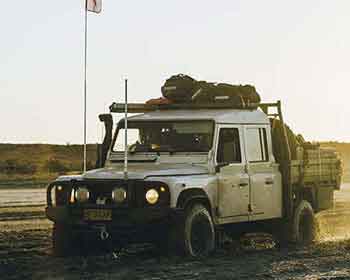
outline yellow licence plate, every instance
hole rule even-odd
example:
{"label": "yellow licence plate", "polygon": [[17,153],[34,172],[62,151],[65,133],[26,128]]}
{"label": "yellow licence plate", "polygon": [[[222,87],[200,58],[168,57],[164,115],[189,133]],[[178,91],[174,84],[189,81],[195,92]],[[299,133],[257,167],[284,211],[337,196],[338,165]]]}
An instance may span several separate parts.
{"label": "yellow licence plate", "polygon": [[108,209],[85,209],[84,212],[84,220],[93,221],[108,221],[112,220],[112,211]]}

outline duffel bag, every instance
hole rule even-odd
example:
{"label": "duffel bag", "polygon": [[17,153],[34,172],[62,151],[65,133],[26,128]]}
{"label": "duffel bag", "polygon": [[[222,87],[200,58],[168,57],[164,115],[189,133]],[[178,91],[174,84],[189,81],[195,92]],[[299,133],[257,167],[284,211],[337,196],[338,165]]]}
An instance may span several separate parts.
{"label": "duffel bag", "polygon": [[166,80],[165,84],[163,85],[161,89],[162,93],[163,96],[168,99],[175,102],[186,102],[191,101],[192,96],[194,92],[194,89],[196,84],[196,80],[191,77],[187,75],[181,74],[177,75],[175,75]]}
{"label": "duffel bag", "polygon": [[243,106],[251,104],[260,102],[260,97],[253,86],[247,85],[233,85],[222,83],[217,84],[215,83],[209,83],[202,81],[197,83],[196,88],[192,97],[192,102],[197,103],[213,103],[228,102],[237,106]]}
{"label": "duffel bag", "polygon": [[260,103],[261,101],[260,95],[257,92],[254,86],[248,85],[240,85],[239,88],[241,95],[244,100],[246,104],[255,103]]}
{"label": "duffel bag", "polygon": [[238,95],[241,99],[243,104],[248,105],[254,103],[260,103],[261,99],[254,86],[248,85],[233,85],[222,83],[221,83],[217,85],[217,87],[219,92],[225,95],[235,97]]}
{"label": "duffel bag", "polygon": [[207,103],[225,103],[230,102],[228,103],[234,104],[241,107],[244,102],[242,98],[238,93],[238,91],[234,92],[232,88],[236,87],[234,86],[223,84],[210,83],[203,81],[198,82],[192,97],[192,102],[200,104]]}

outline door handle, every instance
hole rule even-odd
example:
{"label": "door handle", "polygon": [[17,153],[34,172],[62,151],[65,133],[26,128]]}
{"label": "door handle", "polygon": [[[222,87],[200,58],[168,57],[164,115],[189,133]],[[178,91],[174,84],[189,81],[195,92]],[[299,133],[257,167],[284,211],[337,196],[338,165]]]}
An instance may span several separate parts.
{"label": "door handle", "polygon": [[249,185],[248,182],[240,182],[239,185],[240,189],[241,188],[245,187]]}
{"label": "door handle", "polygon": [[265,184],[268,185],[273,185],[274,184],[274,180],[272,178],[268,178],[265,180]]}

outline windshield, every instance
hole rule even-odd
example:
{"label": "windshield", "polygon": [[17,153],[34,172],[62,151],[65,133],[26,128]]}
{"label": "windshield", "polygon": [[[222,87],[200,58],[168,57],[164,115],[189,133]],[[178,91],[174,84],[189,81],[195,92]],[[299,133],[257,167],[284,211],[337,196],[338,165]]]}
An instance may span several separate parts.
{"label": "windshield", "polygon": [[[208,152],[212,146],[213,132],[213,122],[209,121],[184,121],[180,122],[168,121],[143,122],[129,121],[128,124],[127,143],[129,153],[146,152]],[[113,151],[117,152],[124,151],[125,134],[124,123],[123,120],[119,122],[113,146]]]}

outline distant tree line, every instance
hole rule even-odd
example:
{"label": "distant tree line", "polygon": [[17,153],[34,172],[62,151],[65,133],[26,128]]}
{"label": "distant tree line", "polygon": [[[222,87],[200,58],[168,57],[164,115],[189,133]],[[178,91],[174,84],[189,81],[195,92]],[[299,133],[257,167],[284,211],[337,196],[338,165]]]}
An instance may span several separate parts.
{"label": "distant tree line", "polygon": [[[0,161],[0,173],[4,173],[10,175],[14,174],[33,175],[38,172],[43,173],[57,173],[62,174],[73,171],[78,171],[82,170],[82,165],[78,164],[67,163],[55,158],[50,158],[45,162],[43,166],[39,166],[32,162],[26,160],[22,161],[12,159],[8,159],[4,161]],[[94,163],[88,160],[87,165],[88,170],[95,168]]]}
{"label": "distant tree line", "polygon": [[9,159],[8,159],[4,161],[0,161],[0,172],[8,174],[32,174],[36,173],[37,169],[36,165],[30,162],[24,161],[18,162],[20,161]]}

